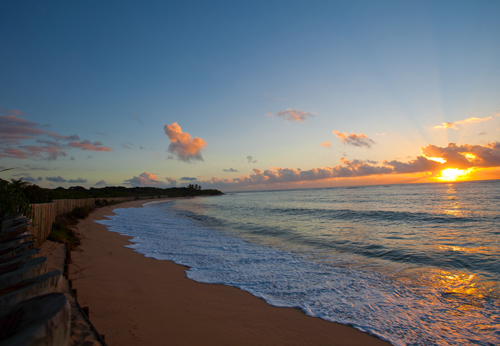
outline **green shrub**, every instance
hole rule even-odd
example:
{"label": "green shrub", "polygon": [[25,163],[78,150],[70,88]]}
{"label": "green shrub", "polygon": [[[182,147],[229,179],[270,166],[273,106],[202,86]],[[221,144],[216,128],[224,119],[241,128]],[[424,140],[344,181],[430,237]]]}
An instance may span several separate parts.
{"label": "green shrub", "polygon": [[80,239],[72,228],[71,228],[63,221],[58,222],[54,222],[50,233],[47,240],[55,241],[61,243],[66,243],[71,251],[73,249],[80,244]]}
{"label": "green shrub", "polygon": [[86,207],[77,207],[75,208],[70,212],[64,215],[66,218],[75,220],[87,218],[90,213],[92,210],[92,208],[88,206],[84,206]]}
{"label": "green shrub", "polygon": [[66,243],[70,249],[74,249],[78,245],[80,244],[80,239],[71,226],[75,226],[78,222],[79,219],[83,219],[87,217],[93,209],[87,206],[88,207],[75,207],[72,211],[61,216],[57,217],[56,222],[53,223],[51,231],[47,239],[54,241],[62,243]]}

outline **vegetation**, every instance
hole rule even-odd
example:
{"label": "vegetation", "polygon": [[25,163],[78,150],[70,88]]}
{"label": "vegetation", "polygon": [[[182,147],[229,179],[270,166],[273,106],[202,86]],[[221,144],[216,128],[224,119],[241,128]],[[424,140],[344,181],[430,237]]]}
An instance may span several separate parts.
{"label": "vegetation", "polygon": [[70,251],[80,244],[80,238],[76,233],[73,228],[78,222],[80,219],[84,219],[89,215],[93,208],[87,207],[76,207],[70,212],[57,217],[55,222],[53,223],[51,231],[47,239],[50,240],[62,243],[66,243]]}
{"label": "vegetation", "polygon": [[[57,199],[76,199],[95,198],[97,207],[112,205],[121,202],[109,202],[103,198],[118,197],[135,197],[136,200],[141,198],[157,196],[157,198],[199,196],[222,195],[221,191],[213,189],[203,189],[198,185],[191,184],[187,187],[160,188],[152,187],[134,187],[130,188],[122,187],[85,188],[80,186],[74,186],[67,189],[60,187],[53,189],[42,188],[37,185],[19,180],[10,179],[11,181],[0,179],[0,232],[2,227],[2,222],[7,215],[22,215],[35,221],[31,204],[38,203],[47,203]],[[71,247],[80,242],[72,227],[80,220],[88,216],[90,208],[86,208],[76,208],[71,212],[59,217],[54,224],[48,239],[66,243]]]}
{"label": "vegetation", "polygon": [[36,185],[30,184],[26,184],[22,189],[25,195],[28,199],[30,203],[46,203],[56,199],[72,199],[95,198],[122,197],[134,197],[138,198],[156,196],[160,198],[171,197],[203,196],[216,195],[222,195],[221,191],[213,189],[202,189],[201,186],[191,184],[187,187],[160,188],[152,187],[116,187],[112,186],[108,187],[87,189],[80,186],[74,186],[67,189],[60,187],[53,189],[42,188]]}
{"label": "vegetation", "polygon": [[0,179],[0,231],[2,228],[2,222],[7,215],[21,215],[33,220],[34,218],[33,211],[28,198],[24,193],[24,188],[30,184],[19,180],[11,180],[10,182],[6,180]]}

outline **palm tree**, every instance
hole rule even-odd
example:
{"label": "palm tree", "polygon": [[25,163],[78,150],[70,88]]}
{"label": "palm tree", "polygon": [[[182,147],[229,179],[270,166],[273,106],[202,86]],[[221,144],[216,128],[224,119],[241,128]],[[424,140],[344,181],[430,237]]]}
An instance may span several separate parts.
{"label": "palm tree", "polygon": [[[33,210],[28,199],[24,193],[24,188],[30,184],[19,180],[11,180],[11,182],[0,178],[0,230],[1,232],[3,220],[9,215],[14,216],[21,215],[34,220]],[[0,171],[1,172],[8,169],[5,169]]]}

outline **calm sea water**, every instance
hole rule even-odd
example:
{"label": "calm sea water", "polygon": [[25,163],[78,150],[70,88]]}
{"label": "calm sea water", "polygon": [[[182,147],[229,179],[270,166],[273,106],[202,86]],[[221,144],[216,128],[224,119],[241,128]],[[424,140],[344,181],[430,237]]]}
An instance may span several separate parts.
{"label": "calm sea water", "polygon": [[244,289],[276,306],[298,307],[309,315],[354,326],[398,345],[500,345],[500,181],[459,183],[377,186],[234,193],[218,197],[187,199],[169,203],[150,204],[143,208],[118,209],[110,220],[98,221],[114,231],[133,237],[131,248],[149,257],[173,261],[191,267],[187,273],[189,278],[201,282],[226,284]]}

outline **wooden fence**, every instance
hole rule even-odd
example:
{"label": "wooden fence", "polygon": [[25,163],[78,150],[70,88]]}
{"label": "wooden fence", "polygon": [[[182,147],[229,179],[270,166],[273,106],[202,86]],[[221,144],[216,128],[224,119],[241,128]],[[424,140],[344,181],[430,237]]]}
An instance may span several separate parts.
{"label": "wooden fence", "polygon": [[77,199],[69,199],[55,200],[49,203],[31,204],[33,209],[35,222],[28,229],[33,236],[35,242],[34,247],[40,247],[47,238],[52,228],[52,225],[55,221],[57,216],[67,213],[78,207],[87,207],[85,206],[94,207],[96,200],[111,202],[114,201],[124,201],[133,200],[135,197],[117,197],[115,198],[99,198]]}

